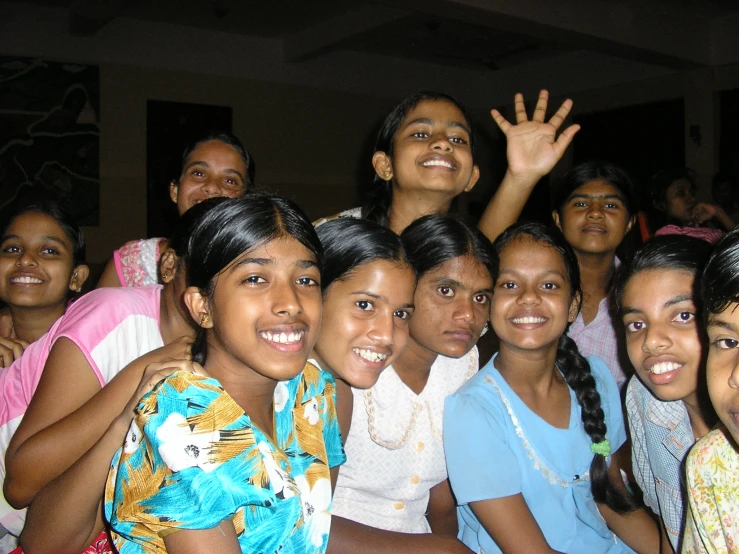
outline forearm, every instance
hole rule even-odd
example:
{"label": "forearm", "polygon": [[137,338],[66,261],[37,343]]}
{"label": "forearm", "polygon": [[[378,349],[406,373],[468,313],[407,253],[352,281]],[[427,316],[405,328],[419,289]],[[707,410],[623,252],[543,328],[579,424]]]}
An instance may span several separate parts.
{"label": "forearm", "polygon": [[416,534],[402,533],[373,528],[338,516],[333,516],[327,554],[344,554],[348,552],[361,552],[365,554],[393,554],[400,552],[407,554],[425,554],[429,552],[440,553],[470,553],[468,549],[454,537],[444,536],[433,534]]}
{"label": "forearm", "polygon": [[84,550],[103,529],[102,506],[110,463],[115,453],[123,443],[130,424],[129,418],[118,417],[108,428],[99,441],[65,472],[42,489],[29,507],[25,526],[21,538],[21,543],[25,552],[29,554],[36,552],[48,552],[76,554]]}
{"label": "forearm", "polygon": [[726,212],[723,208],[719,207],[716,214],[716,218],[720,225],[727,231],[731,231],[736,225],[734,221]]}
{"label": "forearm", "polygon": [[489,240],[493,241],[508,227],[516,222],[540,177],[535,175],[514,175],[509,171],[507,171],[496,192],[488,204],[478,224],[479,229],[487,236]]}
{"label": "forearm", "polygon": [[612,531],[631,548],[639,553],[653,553],[660,552],[660,536],[658,525],[644,508],[640,508],[632,512],[620,514],[612,510],[604,504],[598,504],[598,508]]}

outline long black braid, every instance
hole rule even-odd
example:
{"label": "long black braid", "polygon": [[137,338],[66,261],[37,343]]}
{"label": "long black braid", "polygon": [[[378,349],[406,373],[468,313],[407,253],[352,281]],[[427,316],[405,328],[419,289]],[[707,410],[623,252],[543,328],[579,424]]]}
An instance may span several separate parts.
{"label": "long black braid", "polygon": [[[567,384],[574,392],[581,409],[581,417],[584,429],[594,445],[608,439],[606,422],[599,392],[588,361],[579,351],[577,345],[565,332],[559,339],[556,360],[556,365],[562,373]],[[582,298],[578,261],[574,252],[561,233],[555,229],[551,229],[540,223],[525,222],[512,225],[495,241],[494,245],[499,255],[512,241],[525,237],[553,248],[561,254],[564,263],[573,298]],[[610,480],[605,455],[595,453],[589,470],[592,494],[596,502],[605,504],[615,511],[621,513],[631,511],[637,508],[637,504],[630,495],[622,493]]]}

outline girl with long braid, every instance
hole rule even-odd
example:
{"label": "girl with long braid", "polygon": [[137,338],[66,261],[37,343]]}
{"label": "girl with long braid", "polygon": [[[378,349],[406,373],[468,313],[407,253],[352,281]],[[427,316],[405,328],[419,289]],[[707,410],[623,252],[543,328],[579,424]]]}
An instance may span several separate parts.
{"label": "girl with long braid", "polygon": [[566,331],[578,314],[581,298],[578,264],[574,253],[561,234],[536,223],[521,223],[511,227],[493,243],[501,260],[491,304],[491,324],[500,341],[500,351],[486,366],[445,403],[443,438],[449,476],[459,507],[460,539],[475,552],[584,553],[658,552],[659,530],[643,508],[637,508],[622,482],[615,454],[626,438],[617,385],[604,362],[596,357],[583,357]]}

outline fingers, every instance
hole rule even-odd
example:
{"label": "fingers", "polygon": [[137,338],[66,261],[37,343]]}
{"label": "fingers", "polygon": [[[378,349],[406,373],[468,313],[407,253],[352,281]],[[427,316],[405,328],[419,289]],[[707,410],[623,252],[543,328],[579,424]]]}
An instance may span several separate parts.
{"label": "fingers", "polygon": [[553,145],[559,160],[561,158],[573,139],[575,135],[580,129],[580,125],[574,124],[565,129],[560,135]]}
{"label": "fingers", "polygon": [[571,110],[573,103],[571,99],[566,99],[557,111],[552,117],[549,122],[555,129],[559,129],[563,122],[569,114]]}
{"label": "fingers", "polygon": [[491,114],[495,122],[504,134],[509,130],[512,126],[500,113],[497,109],[491,110]]}
{"label": "fingers", "polygon": [[544,90],[541,90],[532,116],[532,121],[543,123],[545,119],[549,96],[548,95],[548,91]]}
{"label": "fingers", "polygon": [[519,124],[528,121],[528,119],[525,108],[524,99],[523,95],[520,93],[516,93],[514,99],[514,106],[516,118],[516,122]]}
{"label": "fingers", "polygon": [[0,337],[0,355],[2,359],[0,366],[4,368],[8,367],[17,359],[21,357],[25,348],[29,344],[24,341],[21,341],[17,339],[11,339]]}

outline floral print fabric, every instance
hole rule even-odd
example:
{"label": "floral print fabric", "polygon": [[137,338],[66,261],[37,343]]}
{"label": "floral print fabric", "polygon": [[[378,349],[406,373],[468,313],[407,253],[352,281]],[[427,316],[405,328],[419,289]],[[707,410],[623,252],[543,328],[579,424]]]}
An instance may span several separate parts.
{"label": "floral print fabric", "polygon": [[166,238],[153,238],[128,242],[115,252],[113,256],[117,275],[122,286],[128,287],[153,285],[159,283],[158,268],[162,251],[166,244]]}
{"label": "floral print fabric", "polygon": [[689,454],[687,460],[687,479],[689,503],[685,535],[683,539],[683,553],[735,554],[739,552],[739,456],[725,429],[715,429],[698,441]]}
{"label": "floral print fabric", "polygon": [[125,442],[113,459],[105,494],[105,515],[111,526],[113,540],[120,553],[166,552],[163,539],[166,534],[181,529],[209,529],[228,519],[232,519],[243,553],[322,553],[326,550],[330,525],[331,483],[329,469],[345,461],[335,409],[335,384],[329,374],[308,363],[302,373],[290,381],[278,383],[274,395],[274,441],[257,427],[215,379],[179,371],[163,381],[141,401]]}

